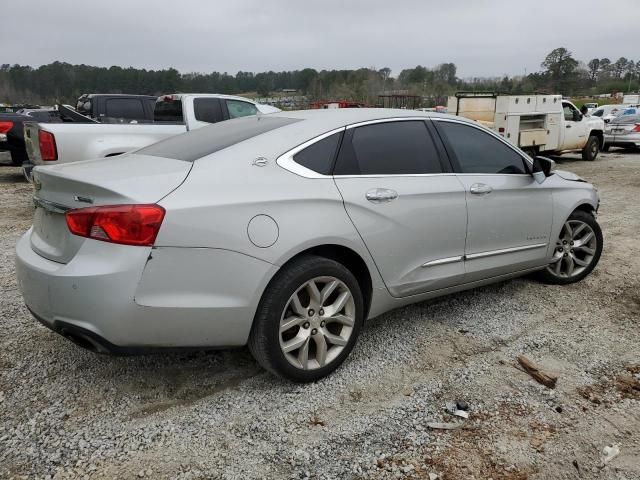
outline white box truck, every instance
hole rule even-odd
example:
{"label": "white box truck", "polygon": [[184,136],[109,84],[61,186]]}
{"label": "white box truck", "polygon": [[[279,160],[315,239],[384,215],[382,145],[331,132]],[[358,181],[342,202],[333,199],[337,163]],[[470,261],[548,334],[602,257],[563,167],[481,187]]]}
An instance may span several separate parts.
{"label": "white box truck", "polygon": [[542,153],[558,155],[564,153],[580,151],[584,160],[595,160],[599,152],[604,146],[604,123],[602,118],[583,116],[571,102],[562,99],[562,95],[501,95],[493,93],[460,92],[448,99],[448,113],[475,120],[493,130],[515,145],[526,151],[532,156]]}

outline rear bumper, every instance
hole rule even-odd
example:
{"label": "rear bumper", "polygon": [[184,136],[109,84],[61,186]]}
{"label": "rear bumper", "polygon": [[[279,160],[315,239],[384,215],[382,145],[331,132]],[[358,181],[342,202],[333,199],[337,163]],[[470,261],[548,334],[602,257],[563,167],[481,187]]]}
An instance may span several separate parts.
{"label": "rear bumper", "polygon": [[609,146],[620,147],[640,147],[640,134],[622,135],[613,135],[605,134],[604,138],[605,140],[605,144]]}
{"label": "rear bumper", "polygon": [[84,346],[98,351],[114,353],[133,353],[164,348],[240,346],[246,344],[259,296],[277,267],[268,263],[234,252],[213,249],[149,248],[124,246],[88,239],[69,263],[61,264],[43,258],[32,250],[28,231],[16,245],[16,267],[19,286],[27,306],[41,323]]}

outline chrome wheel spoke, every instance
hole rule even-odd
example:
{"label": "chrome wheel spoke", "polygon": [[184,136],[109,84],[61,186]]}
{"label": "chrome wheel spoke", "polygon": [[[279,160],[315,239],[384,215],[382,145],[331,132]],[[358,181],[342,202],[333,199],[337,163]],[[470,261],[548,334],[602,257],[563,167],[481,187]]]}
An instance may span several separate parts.
{"label": "chrome wheel spoke", "polygon": [[565,262],[567,265],[566,274],[568,277],[572,276],[575,268],[575,264],[572,256],[569,256],[565,257]]}
{"label": "chrome wheel spoke", "polygon": [[294,312],[300,316],[305,316],[307,312],[307,308],[302,305],[297,291],[292,296],[290,300],[289,305]]}
{"label": "chrome wheel spoke", "polygon": [[594,234],[593,231],[589,231],[588,233],[574,243],[574,248],[583,246],[587,244],[590,240],[594,238]]}
{"label": "chrome wheel spoke", "polygon": [[287,331],[296,326],[302,325],[305,322],[305,318],[297,316],[290,316],[283,320],[280,325],[280,333]]}
{"label": "chrome wheel spoke", "polygon": [[324,305],[331,295],[339,285],[339,284],[338,280],[327,283],[323,288],[321,294],[321,305]]}
{"label": "chrome wheel spoke", "polygon": [[336,314],[326,319],[328,323],[336,322],[346,326],[352,327],[354,324],[354,319],[348,316],[340,314]]}
{"label": "chrome wheel spoke", "polygon": [[321,293],[313,279],[306,284],[306,288],[309,294],[311,302],[318,307],[322,305],[322,297]]}
{"label": "chrome wheel spoke", "polygon": [[308,337],[304,337],[296,336],[282,345],[282,350],[286,353],[299,349],[304,346],[308,339]]}
{"label": "chrome wheel spoke", "polygon": [[351,300],[351,294],[347,289],[338,295],[333,304],[325,306],[325,311],[329,316],[333,316],[341,312],[349,300]]}
{"label": "chrome wheel spoke", "polygon": [[587,224],[583,223],[574,229],[572,234],[572,238],[575,239],[578,237],[579,233],[583,231],[587,226]]}
{"label": "chrome wheel spoke", "polygon": [[325,330],[324,335],[324,336],[328,342],[334,345],[342,346],[346,345],[348,341],[337,335],[335,335]]}
{"label": "chrome wheel spoke", "polygon": [[577,265],[585,267],[589,265],[590,262],[588,261],[582,260],[577,257],[574,255],[571,256],[572,259]]}
{"label": "chrome wheel spoke", "polygon": [[569,222],[567,222],[569,221],[565,222],[564,227],[566,234],[567,237],[572,238],[573,236],[573,231]]}
{"label": "chrome wheel spoke", "polygon": [[327,357],[328,346],[324,335],[320,334],[313,337],[316,347],[316,360],[318,363],[319,367],[323,367],[325,365]]}
{"label": "chrome wheel spoke", "polygon": [[309,351],[309,337],[307,337],[304,342],[304,343],[299,350],[297,357],[298,361],[303,369],[308,369]]}
{"label": "chrome wheel spoke", "polygon": [[584,252],[589,255],[594,255],[595,253],[595,249],[590,248],[587,246],[581,245],[583,246],[577,246],[579,247],[574,246],[574,250],[576,250]]}

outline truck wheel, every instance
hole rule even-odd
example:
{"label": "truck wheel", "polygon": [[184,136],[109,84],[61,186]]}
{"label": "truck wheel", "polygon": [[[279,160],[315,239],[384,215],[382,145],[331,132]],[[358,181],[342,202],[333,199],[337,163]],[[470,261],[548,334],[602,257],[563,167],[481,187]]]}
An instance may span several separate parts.
{"label": "truck wheel", "polygon": [[12,164],[15,166],[22,166],[23,162],[27,160],[28,158],[24,152],[16,151],[17,150],[12,150],[10,151]]}
{"label": "truck wheel", "polygon": [[590,136],[587,143],[582,151],[582,156],[583,160],[591,161],[595,160],[599,152],[600,146],[600,139],[596,136]]}

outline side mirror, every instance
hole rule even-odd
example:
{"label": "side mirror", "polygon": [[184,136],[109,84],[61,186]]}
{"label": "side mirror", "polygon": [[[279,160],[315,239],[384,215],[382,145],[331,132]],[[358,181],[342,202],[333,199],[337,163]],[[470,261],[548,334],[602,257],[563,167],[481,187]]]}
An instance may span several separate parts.
{"label": "side mirror", "polygon": [[552,175],[552,172],[556,165],[554,161],[546,157],[540,156],[536,156],[533,160],[533,169],[532,174],[535,180],[540,184],[544,182],[546,178]]}

